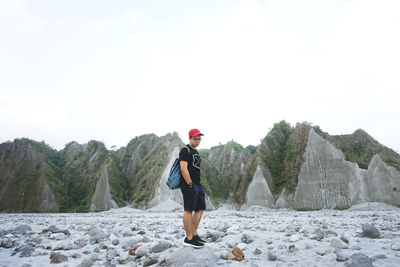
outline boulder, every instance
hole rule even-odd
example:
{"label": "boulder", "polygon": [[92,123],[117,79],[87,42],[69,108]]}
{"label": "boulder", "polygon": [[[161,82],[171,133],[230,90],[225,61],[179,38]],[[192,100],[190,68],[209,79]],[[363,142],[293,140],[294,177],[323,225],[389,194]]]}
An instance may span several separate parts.
{"label": "boulder", "polygon": [[364,237],[373,238],[379,238],[380,234],[379,230],[373,225],[371,224],[363,224],[362,227],[362,233]]}
{"label": "boulder", "polygon": [[347,261],[345,262],[345,266],[348,267],[371,267],[375,266],[372,263],[372,259],[362,253],[356,253],[352,255],[351,255]]}

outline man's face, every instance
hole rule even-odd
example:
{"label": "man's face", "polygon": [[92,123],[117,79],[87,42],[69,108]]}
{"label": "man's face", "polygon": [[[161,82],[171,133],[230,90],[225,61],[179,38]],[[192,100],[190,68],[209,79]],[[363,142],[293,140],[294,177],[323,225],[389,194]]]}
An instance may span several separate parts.
{"label": "man's face", "polygon": [[196,135],[198,136],[190,137],[189,141],[191,146],[195,148],[200,144],[201,140],[201,135]]}

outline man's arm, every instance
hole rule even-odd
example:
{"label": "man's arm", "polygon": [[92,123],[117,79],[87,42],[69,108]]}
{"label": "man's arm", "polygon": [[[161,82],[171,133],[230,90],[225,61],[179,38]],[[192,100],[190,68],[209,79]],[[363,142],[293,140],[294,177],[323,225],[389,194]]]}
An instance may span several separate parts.
{"label": "man's arm", "polygon": [[187,166],[188,166],[188,162],[181,160],[180,163],[181,172],[186,183],[189,185],[192,181],[190,177],[189,172]]}

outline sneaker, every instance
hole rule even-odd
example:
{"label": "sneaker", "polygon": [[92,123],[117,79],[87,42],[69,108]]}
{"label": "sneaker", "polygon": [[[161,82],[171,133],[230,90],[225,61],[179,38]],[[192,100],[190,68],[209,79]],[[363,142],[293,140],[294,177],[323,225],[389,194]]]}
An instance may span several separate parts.
{"label": "sneaker", "polygon": [[183,243],[185,247],[186,246],[190,246],[196,248],[200,248],[204,247],[204,244],[198,241],[193,238],[191,239],[193,240],[188,240],[186,237]]}
{"label": "sneaker", "polygon": [[205,241],[198,236],[200,235],[195,234],[197,235],[193,236],[193,239],[198,241],[202,243],[206,243],[206,241]]}

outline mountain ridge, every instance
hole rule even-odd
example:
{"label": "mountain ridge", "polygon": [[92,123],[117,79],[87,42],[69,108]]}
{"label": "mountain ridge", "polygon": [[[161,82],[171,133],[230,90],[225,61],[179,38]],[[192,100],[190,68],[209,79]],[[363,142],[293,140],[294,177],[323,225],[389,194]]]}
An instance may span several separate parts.
{"label": "mountain ridge", "polygon": [[[178,134],[174,132],[160,137],[154,134],[146,134],[132,138],[127,145],[118,149],[107,149],[102,141],[92,140],[82,145],[73,140],[66,144],[64,148],[58,151],[45,143],[26,138],[16,138],[13,142],[9,141],[0,144],[0,211],[7,212],[73,212],[96,211],[129,205],[139,208],[147,208],[158,205],[155,192],[165,192],[160,186],[168,164],[175,155],[175,151],[184,145]],[[392,203],[397,197],[400,187],[397,182],[400,165],[400,156],[395,151],[382,145],[361,128],[351,134],[341,135],[330,135],[322,131],[319,127],[306,122],[291,125],[285,121],[279,121],[267,134],[258,146],[243,146],[233,140],[223,144],[206,149],[199,149],[202,159],[202,182],[209,199],[210,206],[228,201],[237,206],[242,207],[258,203],[272,207],[296,207],[294,200],[302,195],[299,190],[299,177],[303,187],[310,183],[303,174],[308,173],[324,186],[323,177],[303,170],[306,165],[312,168],[328,167],[325,173],[340,172],[340,166],[355,166],[348,169],[358,168],[363,174],[360,186],[369,187],[368,183],[377,183],[376,178],[369,168],[371,163],[375,164],[373,168],[386,182],[396,184],[392,189],[386,187],[382,188],[390,197],[386,199],[379,194],[372,197],[373,193],[360,191],[362,198],[351,195],[357,188],[346,189],[348,193],[347,200],[339,208],[354,204],[361,199],[376,199]],[[338,165],[316,165],[306,160],[307,150],[317,154],[307,159],[330,160],[339,160]],[[316,198],[297,208],[306,209],[319,206],[315,204]],[[334,196],[327,196],[326,205],[336,207],[334,203],[338,203]],[[338,183],[337,190],[342,190],[345,182],[332,176],[333,182]],[[325,141],[310,143],[310,135],[314,139],[319,136]],[[343,174],[349,182],[355,183],[351,175]],[[324,142],[333,148],[324,148]],[[387,170],[387,174],[378,170]],[[316,148],[311,144],[319,144]],[[316,196],[322,192],[315,192]],[[327,153],[333,153],[331,157]],[[173,197],[179,202],[179,198]]]}

